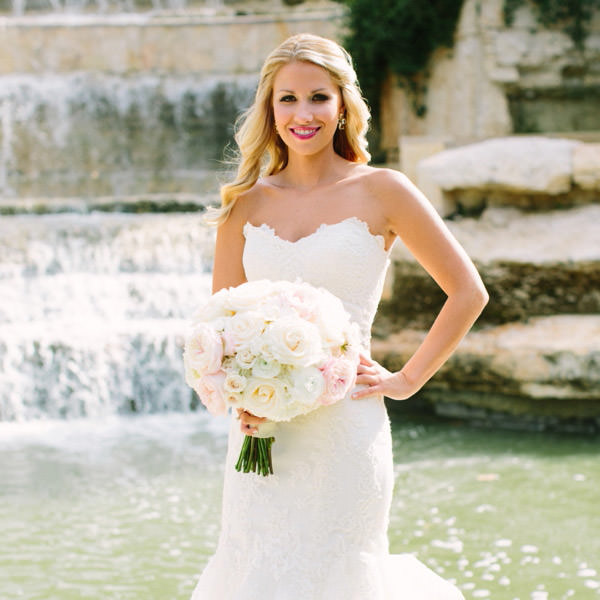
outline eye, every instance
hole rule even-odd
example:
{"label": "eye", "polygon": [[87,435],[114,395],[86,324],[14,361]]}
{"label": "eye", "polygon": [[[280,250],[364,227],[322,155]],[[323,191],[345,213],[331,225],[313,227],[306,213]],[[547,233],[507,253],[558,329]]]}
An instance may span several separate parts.
{"label": "eye", "polygon": [[318,102],[327,101],[329,98],[330,97],[325,94],[318,93],[313,96],[313,100]]}
{"label": "eye", "polygon": [[280,98],[280,102],[292,102],[295,100],[295,96],[289,94]]}

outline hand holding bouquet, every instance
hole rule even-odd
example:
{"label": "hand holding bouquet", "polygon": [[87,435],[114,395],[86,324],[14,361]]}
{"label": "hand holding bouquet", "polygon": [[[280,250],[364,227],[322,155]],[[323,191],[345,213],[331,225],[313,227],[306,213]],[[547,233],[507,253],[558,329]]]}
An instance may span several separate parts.
{"label": "hand holding bouquet", "polygon": [[[225,414],[229,407],[240,408],[255,415],[276,422],[286,421],[342,399],[354,384],[358,359],[358,332],[339,299],[329,292],[302,282],[260,280],[220,290],[197,311],[185,343],[184,358],[186,381],[197,393],[209,412],[216,415]],[[274,438],[246,436],[236,469],[267,474],[272,473],[271,448]]]}

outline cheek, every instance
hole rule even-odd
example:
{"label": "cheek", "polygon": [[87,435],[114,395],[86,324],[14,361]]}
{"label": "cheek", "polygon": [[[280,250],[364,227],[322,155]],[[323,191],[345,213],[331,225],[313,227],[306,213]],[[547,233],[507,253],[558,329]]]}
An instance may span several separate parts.
{"label": "cheek", "polygon": [[290,116],[292,112],[290,107],[285,105],[277,105],[273,107],[273,112],[274,118],[276,123],[287,120]]}

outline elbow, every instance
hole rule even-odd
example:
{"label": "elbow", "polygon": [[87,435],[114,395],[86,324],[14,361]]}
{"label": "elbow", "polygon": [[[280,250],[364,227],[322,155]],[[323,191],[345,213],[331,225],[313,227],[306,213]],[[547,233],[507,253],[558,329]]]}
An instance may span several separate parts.
{"label": "elbow", "polygon": [[470,303],[475,311],[479,314],[481,313],[489,301],[489,295],[483,283],[479,280],[472,288],[469,292]]}
{"label": "elbow", "polygon": [[483,283],[481,282],[477,289],[478,299],[481,304],[481,311],[488,304],[490,297],[489,299],[489,294]]}
{"label": "elbow", "polygon": [[476,318],[483,310],[489,300],[489,294],[480,279],[479,281],[474,281],[469,285],[464,286],[456,295],[459,303],[469,310]]}

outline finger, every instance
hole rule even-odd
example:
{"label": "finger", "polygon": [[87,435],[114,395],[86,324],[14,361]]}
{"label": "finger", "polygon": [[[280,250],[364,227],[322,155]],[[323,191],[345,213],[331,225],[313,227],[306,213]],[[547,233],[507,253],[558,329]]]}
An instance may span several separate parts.
{"label": "finger", "polygon": [[249,424],[243,424],[243,422],[240,426],[241,431],[246,435],[252,435],[252,434],[257,432],[256,428]]}
{"label": "finger", "polygon": [[360,359],[359,364],[361,364],[371,366],[374,364],[372,360],[365,355],[364,354],[360,354]]}
{"label": "finger", "polygon": [[377,384],[378,385],[373,385],[353,393],[351,397],[354,399],[359,399],[370,396],[378,395],[382,393],[381,386]]}
{"label": "finger", "polygon": [[240,419],[243,425],[249,424],[254,426],[265,421],[265,418],[258,417],[252,414],[247,412],[243,412]]}
{"label": "finger", "polygon": [[371,371],[357,374],[356,381],[356,385],[361,383],[369,385],[374,385],[378,384],[382,382],[382,378],[381,374],[377,372]]}

